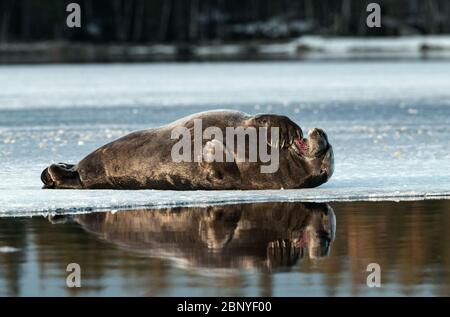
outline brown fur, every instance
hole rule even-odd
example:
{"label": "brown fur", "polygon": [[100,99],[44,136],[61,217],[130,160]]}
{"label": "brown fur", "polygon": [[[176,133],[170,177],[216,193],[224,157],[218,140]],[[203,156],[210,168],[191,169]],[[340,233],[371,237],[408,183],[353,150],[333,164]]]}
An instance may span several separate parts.
{"label": "brown fur", "polygon": [[[45,188],[98,189],[173,189],[177,190],[216,189],[270,189],[315,187],[327,181],[333,172],[333,152],[325,133],[317,128],[309,139],[311,151],[310,155],[302,157],[295,153],[291,146],[295,137],[302,136],[302,129],[287,117],[275,115],[261,115],[251,116],[241,112],[231,111],[211,111],[192,115],[162,127],[134,132],[98,148],[75,165],[61,163],[51,165],[43,171],[41,177]],[[260,162],[217,162],[209,163],[185,162],[177,163],[172,161],[171,148],[179,141],[171,138],[171,131],[176,127],[182,126],[193,130],[193,119],[203,119],[203,129],[214,125],[225,131],[225,127],[278,127],[280,131],[280,145],[279,168],[275,173],[260,173],[260,166],[268,164]]]}

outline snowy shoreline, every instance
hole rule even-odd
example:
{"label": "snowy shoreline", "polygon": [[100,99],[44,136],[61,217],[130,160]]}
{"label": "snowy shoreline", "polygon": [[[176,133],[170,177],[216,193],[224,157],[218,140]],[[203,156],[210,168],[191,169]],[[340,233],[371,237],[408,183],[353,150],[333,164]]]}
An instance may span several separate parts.
{"label": "snowy shoreline", "polygon": [[283,42],[240,42],[224,44],[202,44],[196,45],[187,43],[182,45],[148,44],[150,45],[77,43],[59,42],[13,43],[0,44],[0,63],[78,63],[101,62],[147,62],[170,61],[220,61],[255,60],[387,60],[391,59],[424,60],[433,60],[450,59],[450,35],[432,36],[375,37],[370,38],[306,36]]}

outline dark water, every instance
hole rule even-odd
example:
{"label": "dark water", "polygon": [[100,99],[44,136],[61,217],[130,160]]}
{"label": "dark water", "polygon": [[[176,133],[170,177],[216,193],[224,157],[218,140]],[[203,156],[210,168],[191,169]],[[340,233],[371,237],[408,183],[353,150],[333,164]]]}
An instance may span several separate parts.
{"label": "dark water", "polygon": [[[450,295],[450,201],[388,202],[360,202],[323,204],[303,203],[265,203],[153,210],[124,211],[88,214],[68,217],[0,218],[0,296],[7,296],[89,296],[93,295],[180,296],[327,296],[342,295],[371,296]],[[78,263],[81,268],[81,288],[67,288],[66,283],[68,263]],[[366,285],[367,267],[371,263],[378,263],[381,269],[381,288],[371,288]]]}

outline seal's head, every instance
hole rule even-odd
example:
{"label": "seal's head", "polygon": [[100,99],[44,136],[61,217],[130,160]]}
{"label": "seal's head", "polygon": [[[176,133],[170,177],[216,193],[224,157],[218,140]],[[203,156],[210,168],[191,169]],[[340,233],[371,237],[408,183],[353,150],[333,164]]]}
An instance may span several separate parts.
{"label": "seal's head", "polygon": [[[273,139],[271,137],[271,142],[268,142],[268,146],[282,149],[286,155],[286,161],[291,163],[284,166],[284,170],[288,166],[289,170],[285,175],[290,175],[294,188],[316,187],[326,182],[332,176],[334,169],[334,157],[332,147],[329,142],[327,134],[322,129],[316,128],[310,130],[307,137],[305,139],[301,127],[286,116],[263,114],[258,114],[251,118],[250,125],[261,127],[275,127],[279,129],[279,140],[272,144]],[[291,173],[295,172],[295,168],[298,168],[298,173]]]}
{"label": "seal's head", "polygon": [[307,138],[304,138],[302,134],[295,138],[290,148],[300,160],[304,161],[306,168],[311,175],[310,182],[311,187],[317,186],[327,181],[332,175],[334,171],[334,156],[331,144],[329,143],[327,134],[321,128],[316,128],[309,130]]}
{"label": "seal's head", "polygon": [[311,211],[310,217],[309,217],[305,227],[303,228],[296,245],[306,251],[310,259],[317,259],[325,257],[329,255],[331,248],[331,246],[335,238],[336,224],[336,218],[333,210],[330,206],[326,205],[311,203],[313,204],[308,204]]}

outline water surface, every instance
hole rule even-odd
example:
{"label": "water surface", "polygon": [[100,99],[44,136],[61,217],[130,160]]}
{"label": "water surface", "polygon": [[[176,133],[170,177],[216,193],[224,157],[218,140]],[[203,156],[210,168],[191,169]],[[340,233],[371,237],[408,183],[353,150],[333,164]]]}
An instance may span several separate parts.
{"label": "water surface", "polygon": [[[437,295],[450,296],[450,201],[443,201],[320,203],[262,203],[156,209],[127,210],[68,216],[20,218],[0,218],[0,295],[41,296],[131,296],[349,296],[394,296]],[[82,288],[66,288],[66,266],[73,262],[80,264],[82,271]],[[381,288],[369,288],[366,283],[368,263],[378,263],[381,268]]]}

